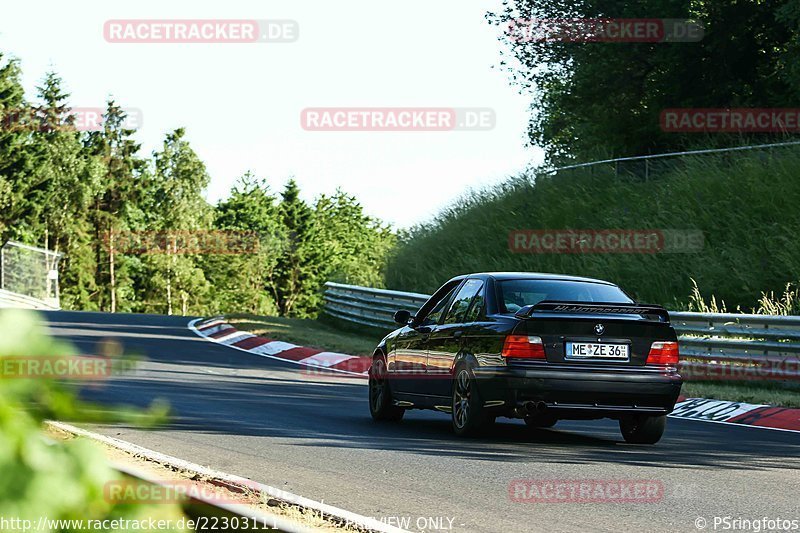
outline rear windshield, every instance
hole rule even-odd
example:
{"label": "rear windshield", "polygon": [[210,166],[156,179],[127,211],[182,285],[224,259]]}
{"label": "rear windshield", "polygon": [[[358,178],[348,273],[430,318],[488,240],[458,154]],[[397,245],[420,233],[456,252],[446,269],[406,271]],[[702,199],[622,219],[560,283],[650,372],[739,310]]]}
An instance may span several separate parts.
{"label": "rear windshield", "polygon": [[613,303],[633,303],[632,299],[616,286],[590,282],[559,280],[523,280],[508,280],[499,282],[500,292],[501,312],[508,313],[514,313],[524,306],[538,303],[545,300],[554,301],[594,302]]}

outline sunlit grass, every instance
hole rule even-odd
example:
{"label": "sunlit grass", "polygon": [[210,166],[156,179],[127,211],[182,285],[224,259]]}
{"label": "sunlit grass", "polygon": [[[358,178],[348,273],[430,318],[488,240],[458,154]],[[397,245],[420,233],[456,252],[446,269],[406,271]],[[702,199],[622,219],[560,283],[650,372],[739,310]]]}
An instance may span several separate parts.
{"label": "sunlit grass", "polygon": [[229,322],[235,325],[237,329],[270,338],[303,346],[353,355],[371,355],[381,337],[368,334],[361,335],[351,332],[344,332],[326,323],[316,320],[261,316],[246,314],[232,314],[227,317]]}
{"label": "sunlit grass", "polygon": [[[800,154],[797,149],[785,148],[773,153],[748,153],[685,158],[653,180],[614,175],[613,168],[579,169],[552,176],[520,176],[493,188],[469,193],[437,216],[433,221],[415,229],[405,243],[400,245],[390,263],[387,278],[388,288],[430,293],[451,276],[478,271],[520,271],[547,272],[595,277],[617,282],[642,301],[662,304],[674,309],[686,309],[695,279],[704,296],[714,295],[732,310],[756,308],[763,292],[783,293],[787,283],[800,280],[800,174]],[[670,229],[701,230],[705,237],[705,247],[700,253],[622,254],[513,254],[508,248],[508,232],[519,229],[569,229]]]}
{"label": "sunlit grass", "polygon": [[800,390],[796,388],[790,389],[778,384],[774,384],[766,382],[685,382],[682,389],[682,394],[687,397],[710,398],[720,400],[727,400],[758,404],[764,404],[788,407],[800,408]]}

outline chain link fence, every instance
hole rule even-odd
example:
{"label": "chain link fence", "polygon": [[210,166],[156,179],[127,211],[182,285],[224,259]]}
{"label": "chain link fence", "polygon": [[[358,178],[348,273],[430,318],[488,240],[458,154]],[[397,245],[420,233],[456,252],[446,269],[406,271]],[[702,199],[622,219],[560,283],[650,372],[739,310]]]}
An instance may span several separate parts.
{"label": "chain link fence", "polygon": [[0,248],[0,298],[6,301],[8,306],[28,306],[50,308],[59,308],[58,262],[62,254],[48,250],[10,241]]}
{"label": "chain link fence", "polygon": [[686,157],[715,154],[723,158],[733,158],[732,154],[739,152],[755,152],[765,161],[769,160],[783,148],[800,146],[800,141],[785,142],[743,146],[727,148],[697,150],[610,159],[570,165],[544,170],[545,174],[559,174],[564,175],[576,171],[586,169],[593,175],[606,175],[610,174],[619,179],[631,179],[645,181],[658,178],[662,175],[680,168],[684,165]]}

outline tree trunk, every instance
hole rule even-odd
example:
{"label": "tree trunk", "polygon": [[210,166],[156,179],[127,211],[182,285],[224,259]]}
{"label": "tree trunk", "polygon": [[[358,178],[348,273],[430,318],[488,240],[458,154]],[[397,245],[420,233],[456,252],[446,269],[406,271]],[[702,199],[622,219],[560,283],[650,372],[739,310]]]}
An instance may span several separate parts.
{"label": "tree trunk", "polygon": [[171,278],[172,270],[171,265],[172,259],[173,249],[176,245],[173,236],[173,241],[167,244],[167,278],[166,282],[167,302],[167,314],[172,316],[172,289]]}
{"label": "tree trunk", "polygon": [[109,250],[110,272],[110,312],[115,314],[116,310],[116,288],[115,265],[115,258],[114,235],[113,231],[109,231]]}

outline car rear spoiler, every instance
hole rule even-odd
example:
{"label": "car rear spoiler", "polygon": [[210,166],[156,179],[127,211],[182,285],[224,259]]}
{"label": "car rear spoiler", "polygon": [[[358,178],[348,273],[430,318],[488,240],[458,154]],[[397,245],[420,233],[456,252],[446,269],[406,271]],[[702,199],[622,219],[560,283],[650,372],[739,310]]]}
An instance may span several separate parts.
{"label": "car rear spoiler", "polygon": [[661,306],[649,304],[635,304],[594,302],[590,303],[569,301],[543,301],[533,305],[525,306],[515,313],[516,317],[525,319],[530,318],[536,313],[594,314],[612,315],[617,314],[637,314],[650,321],[669,323],[670,319],[668,311]]}

